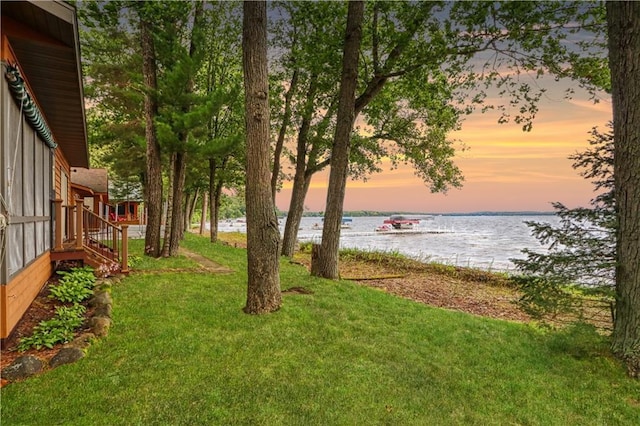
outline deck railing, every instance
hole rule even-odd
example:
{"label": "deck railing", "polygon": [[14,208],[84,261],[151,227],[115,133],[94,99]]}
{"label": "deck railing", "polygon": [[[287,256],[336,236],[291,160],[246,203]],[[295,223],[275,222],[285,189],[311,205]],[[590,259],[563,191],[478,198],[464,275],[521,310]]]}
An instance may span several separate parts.
{"label": "deck railing", "polygon": [[[128,225],[119,226],[104,219],[85,207],[82,200],[76,200],[75,205],[63,206],[61,200],[54,200],[56,217],[54,249],[60,251],[64,250],[64,241],[74,241],[76,250],[92,251],[121,265],[121,272],[128,273]],[[63,218],[63,210],[65,213]]]}

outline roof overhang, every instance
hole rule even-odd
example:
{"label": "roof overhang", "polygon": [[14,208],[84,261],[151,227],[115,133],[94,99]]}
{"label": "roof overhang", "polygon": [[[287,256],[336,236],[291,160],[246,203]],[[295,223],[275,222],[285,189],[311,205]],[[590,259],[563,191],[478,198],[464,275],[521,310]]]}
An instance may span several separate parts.
{"label": "roof overhang", "polygon": [[90,188],[89,187],[74,183],[71,183],[71,188],[84,197],[90,197],[95,195],[95,192]]}
{"label": "roof overhang", "polygon": [[[2,2],[2,14],[22,25],[24,31],[8,33],[8,38],[14,53],[53,134],[65,157],[71,166],[89,167],[84,98],[80,54],[80,47],[76,11],[74,7],[62,1],[29,1]],[[37,33],[42,37],[33,37],[29,35]]]}

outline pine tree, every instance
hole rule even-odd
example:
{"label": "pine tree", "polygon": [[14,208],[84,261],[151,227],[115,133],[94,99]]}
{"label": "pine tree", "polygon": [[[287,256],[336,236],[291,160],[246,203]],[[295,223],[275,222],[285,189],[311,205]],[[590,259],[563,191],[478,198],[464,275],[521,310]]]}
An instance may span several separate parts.
{"label": "pine tree", "polygon": [[563,290],[568,285],[577,284],[600,291],[613,289],[615,285],[616,229],[613,166],[613,134],[611,130],[603,134],[596,127],[591,131],[590,149],[572,156],[574,169],[582,169],[581,176],[592,181],[598,195],[590,201],[590,207],[568,208],[560,202],[552,203],[559,219],[559,224],[555,226],[548,223],[527,222],[533,234],[541,244],[548,246],[548,252],[542,253],[527,249],[523,250],[528,258],[512,260],[524,275],[518,279],[523,293],[520,303],[527,311],[535,316],[558,312],[570,307],[570,294]]}

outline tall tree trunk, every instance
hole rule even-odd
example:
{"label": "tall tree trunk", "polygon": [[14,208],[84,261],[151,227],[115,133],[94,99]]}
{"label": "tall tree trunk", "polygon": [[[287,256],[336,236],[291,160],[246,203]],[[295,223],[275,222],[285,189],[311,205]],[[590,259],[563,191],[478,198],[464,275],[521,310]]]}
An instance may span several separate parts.
{"label": "tall tree trunk", "polygon": [[217,241],[218,225],[218,209],[215,198],[216,194],[216,163],[215,159],[211,158],[209,160],[209,193],[210,201],[209,199],[210,217],[210,240],[213,244]]}
{"label": "tall tree trunk", "polygon": [[174,173],[176,157],[176,152],[172,153],[170,158],[168,182],[169,186],[167,193],[167,207],[166,212],[164,233],[161,257],[170,257],[170,246],[171,232],[173,220],[173,200],[174,194],[173,185],[175,180],[174,177]]}
{"label": "tall tree trunk", "polygon": [[291,101],[297,84],[299,71],[296,69],[293,74],[289,87],[285,95],[285,101],[283,117],[280,129],[274,150],[274,159],[271,180],[272,196],[275,202],[278,179],[280,171],[280,159],[284,144],[287,129],[290,123],[291,115]]}
{"label": "tall tree trunk", "polygon": [[218,178],[215,186],[215,190],[213,200],[213,205],[215,217],[215,221],[216,239],[217,239],[218,228],[218,224],[220,219],[220,210],[222,191],[224,182],[222,178]]}
{"label": "tall tree trunk", "polygon": [[196,188],[193,194],[185,193],[185,209],[183,213],[184,220],[183,223],[183,237],[185,232],[189,231],[192,222],[195,209],[199,195],[199,188]]}
{"label": "tall tree trunk", "polygon": [[[305,108],[305,115],[299,132],[296,162],[296,169],[289,208],[283,237],[282,250],[282,255],[289,257],[293,256],[296,246],[298,232],[304,211],[304,204],[311,180],[314,174],[322,170],[330,164],[327,158],[319,163],[317,162],[319,149],[317,144],[313,145],[307,156],[308,133],[304,129],[309,130],[309,125],[312,118],[312,112]],[[325,114],[323,119],[316,129],[316,136],[324,134],[330,123],[336,108],[336,103],[332,102]],[[309,100],[315,95],[315,91],[310,90]]]}
{"label": "tall tree trunk", "polygon": [[614,168],[616,211],[618,226],[617,236],[616,297],[616,313],[614,323],[612,350],[626,365],[630,376],[640,378],[640,120],[640,3],[633,1],[616,2],[610,1],[606,4],[609,39],[609,64],[611,72],[614,132]]}
{"label": "tall tree trunk", "polygon": [[282,248],[282,255],[290,257],[294,255],[297,237],[297,231],[299,227],[304,209],[304,202],[308,188],[308,183],[305,188],[306,179],[305,174],[307,166],[307,144],[311,121],[311,112],[305,114],[298,134],[297,145],[296,168],[289,209],[285,226]]}
{"label": "tall tree trunk", "polygon": [[304,202],[311,182],[312,174],[308,174],[302,173],[300,178],[296,172],[292,190],[291,199],[284,232],[281,252],[283,256],[292,257],[296,250],[297,236],[297,232],[299,228],[304,211]]}
{"label": "tall tree trunk", "polygon": [[331,158],[331,168],[320,252],[315,262],[312,263],[312,275],[333,279],[339,279],[338,259],[339,241],[348,167],[350,144],[350,139],[355,117],[355,95],[358,73],[358,59],[362,33],[362,25],[364,10],[364,1],[350,1],[348,6],[347,25],[346,29],[341,83],[336,128]]}
{"label": "tall tree trunk", "polygon": [[307,101],[304,109],[301,126],[298,132],[296,154],[296,168],[289,209],[285,226],[281,254],[290,257],[294,255],[297,238],[297,231],[299,227],[304,209],[304,203],[310,182],[311,174],[307,179],[307,158],[311,163],[312,157],[307,157],[307,151],[309,133],[314,112],[315,98],[317,91],[318,76],[315,72],[311,77],[306,97]]}
{"label": "tall tree trunk", "polygon": [[[169,237],[169,256],[175,256],[178,252],[180,241],[183,237],[183,210],[184,190],[186,174],[186,158],[187,156],[185,152],[176,152],[175,157],[173,173],[174,181],[172,186],[173,190],[172,204],[170,204],[171,210],[171,229]],[[186,143],[186,137],[185,135],[183,143]]]}
{"label": "tall tree trunk", "polygon": [[[172,187],[173,191],[172,202],[168,205],[171,212],[171,218],[170,231],[168,235],[168,250],[163,249],[163,255],[175,256],[178,251],[180,242],[184,236],[184,228],[183,224],[184,220],[183,213],[184,190],[186,175],[187,154],[186,149],[188,134],[188,130],[184,130],[179,133],[178,138],[180,142],[179,149],[174,153],[175,157],[172,170],[173,180]],[[201,0],[195,3],[194,18],[191,34],[189,50],[189,58],[194,59],[198,46],[198,36],[197,32],[201,30],[203,13],[203,1]],[[195,70],[190,68],[185,91],[186,97],[193,92]],[[187,100],[181,107],[182,113],[187,114],[192,109]],[[165,239],[165,247],[167,244]]]}
{"label": "tall tree trunk", "polygon": [[246,179],[247,244],[248,278],[247,300],[244,312],[252,314],[258,314],[272,312],[279,309],[281,305],[278,250],[280,234],[270,185],[269,116],[267,53],[267,24],[266,1],[245,1],[243,5],[243,38],[242,42],[245,95],[245,119],[247,144]]}
{"label": "tall tree trunk", "polygon": [[202,203],[201,217],[199,235],[203,235],[206,224],[207,214],[208,210],[209,192],[206,192],[203,194]]}
{"label": "tall tree trunk", "polygon": [[[209,198],[210,220],[210,240],[213,244],[217,241],[218,233],[219,211],[222,192],[224,182],[222,178],[217,178],[217,169],[216,160],[210,157],[209,162]],[[224,170],[228,161],[228,157],[225,157],[220,168]]]}
{"label": "tall tree trunk", "polygon": [[158,107],[156,97],[157,86],[155,50],[149,23],[141,17],[140,22],[140,33],[141,41],[143,77],[145,86],[144,107],[146,150],[147,167],[146,165],[145,199],[148,215],[145,236],[145,254],[155,257],[160,257],[160,242],[162,207],[162,184],[161,149],[156,134],[154,120],[158,113]]}

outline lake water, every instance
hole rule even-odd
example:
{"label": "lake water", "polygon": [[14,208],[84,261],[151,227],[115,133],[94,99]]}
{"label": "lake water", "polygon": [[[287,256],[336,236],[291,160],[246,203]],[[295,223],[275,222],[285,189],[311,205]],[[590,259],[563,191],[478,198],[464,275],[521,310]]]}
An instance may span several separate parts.
{"label": "lake water", "polygon": [[[558,223],[557,217],[549,215],[482,216],[471,215],[467,216],[434,216],[422,221],[411,231],[375,232],[376,227],[382,225],[386,217],[354,217],[350,229],[342,229],[340,243],[341,248],[355,248],[374,251],[393,251],[421,260],[461,266],[468,266],[485,269],[510,271],[516,268],[509,259],[526,257],[520,251],[525,248],[542,252],[546,251],[531,234],[524,221],[546,222],[554,224]],[[322,229],[313,229],[322,225],[321,218],[303,217],[297,239],[303,242],[321,242]],[[219,231],[245,231],[243,224],[221,222]],[[282,222],[281,229],[285,228]]]}

